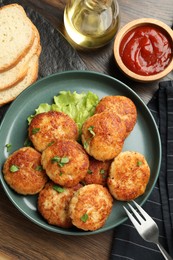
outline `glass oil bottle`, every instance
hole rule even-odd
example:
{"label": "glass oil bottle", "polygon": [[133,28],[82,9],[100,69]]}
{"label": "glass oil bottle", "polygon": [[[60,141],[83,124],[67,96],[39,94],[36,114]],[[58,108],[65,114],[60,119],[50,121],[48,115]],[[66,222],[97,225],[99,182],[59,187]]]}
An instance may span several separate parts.
{"label": "glass oil bottle", "polygon": [[64,13],[64,24],[67,36],[70,38],[72,43],[75,43],[75,46],[83,49],[87,49],[98,48],[103,46],[109,42],[114,36],[118,30],[119,20],[119,6],[116,0],[69,0],[65,8]]}

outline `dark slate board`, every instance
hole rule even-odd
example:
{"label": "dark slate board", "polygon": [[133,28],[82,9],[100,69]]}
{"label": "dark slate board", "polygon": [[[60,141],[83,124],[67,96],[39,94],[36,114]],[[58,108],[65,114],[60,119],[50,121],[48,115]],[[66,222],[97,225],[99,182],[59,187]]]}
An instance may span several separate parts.
{"label": "dark slate board", "polygon": [[26,9],[28,15],[39,30],[40,34],[42,48],[42,52],[40,58],[40,65],[39,76],[44,77],[51,74],[55,73],[59,71],[74,70],[83,70],[87,69],[85,64],[84,63],[80,58],[77,53],[61,34],[58,30],[52,27],[49,22],[45,20],[42,16],[33,10],[28,8]]}
{"label": "dark slate board", "polygon": [[[40,56],[39,65],[39,78],[45,77],[52,74],[63,71],[72,70],[87,70],[86,66],[79,56],[76,51],[66,40],[59,31],[52,26],[44,17],[30,7],[25,8],[27,14],[36,26],[40,34],[40,38],[42,47],[42,51]],[[10,0],[4,0],[2,4],[0,0],[0,6],[12,3],[18,3],[22,5],[21,1],[17,0],[16,1]],[[0,108],[0,122],[2,118],[9,106],[8,104]]]}

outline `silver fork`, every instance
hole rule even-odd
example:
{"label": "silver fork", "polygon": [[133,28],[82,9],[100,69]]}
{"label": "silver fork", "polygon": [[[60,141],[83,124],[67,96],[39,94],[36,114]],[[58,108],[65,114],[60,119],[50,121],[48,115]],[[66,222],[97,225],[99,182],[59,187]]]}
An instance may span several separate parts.
{"label": "silver fork", "polygon": [[[152,242],[156,244],[166,260],[173,260],[172,258],[166,251],[159,242],[159,230],[157,225],[151,217],[134,201],[133,202],[140,213],[140,214],[128,203],[129,206],[135,217],[133,217],[133,216],[125,206],[123,206],[129,218],[133,224],[140,235],[143,239],[149,242]],[[136,220],[135,218],[136,216]]]}

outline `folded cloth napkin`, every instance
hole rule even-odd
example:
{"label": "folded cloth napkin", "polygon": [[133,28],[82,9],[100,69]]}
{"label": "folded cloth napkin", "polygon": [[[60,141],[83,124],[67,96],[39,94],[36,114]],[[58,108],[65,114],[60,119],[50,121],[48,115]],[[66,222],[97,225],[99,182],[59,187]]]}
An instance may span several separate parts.
{"label": "folded cloth napkin", "polygon": [[[148,106],[158,126],[161,138],[162,150],[162,159],[159,177],[157,183],[148,199],[143,207],[146,211],[155,221],[158,225],[160,233],[159,241],[173,258],[173,81],[165,81],[159,83],[159,88],[149,103]],[[129,220],[116,228],[115,227],[110,259],[113,260],[117,259],[126,260],[138,259],[143,260],[163,260],[163,257],[155,244],[147,242],[142,239],[135,229],[132,223]]]}

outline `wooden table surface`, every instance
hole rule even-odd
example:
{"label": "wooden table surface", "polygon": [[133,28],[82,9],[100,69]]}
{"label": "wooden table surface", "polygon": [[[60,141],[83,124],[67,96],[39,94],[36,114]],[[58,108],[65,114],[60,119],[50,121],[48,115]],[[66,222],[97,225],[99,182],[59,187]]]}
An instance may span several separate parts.
{"label": "wooden table surface", "polygon": [[[13,206],[0,186],[1,191],[0,206],[0,260],[12,259],[29,260],[60,259],[83,260],[96,259],[105,260],[109,258],[113,233],[113,230],[108,231],[100,234],[87,236],[66,236],[54,233],[44,230],[28,220]],[[110,75],[119,79],[128,85],[140,95],[146,103],[149,100],[154,92],[158,87],[158,82],[147,84],[143,84],[132,81],[126,78],[118,69],[115,64],[112,51],[113,41],[102,49],[88,52],[84,52],[78,51],[80,56],[86,64],[89,70],[92,70],[104,73]],[[147,0],[143,1],[137,0],[119,0],[118,2],[120,7],[121,17],[120,27],[132,20],[144,17],[150,17],[158,19],[164,22],[169,26],[173,25],[173,0]],[[51,21],[63,33],[63,11],[67,0],[28,0],[27,3],[30,4]],[[163,80],[173,80],[173,71]]]}

